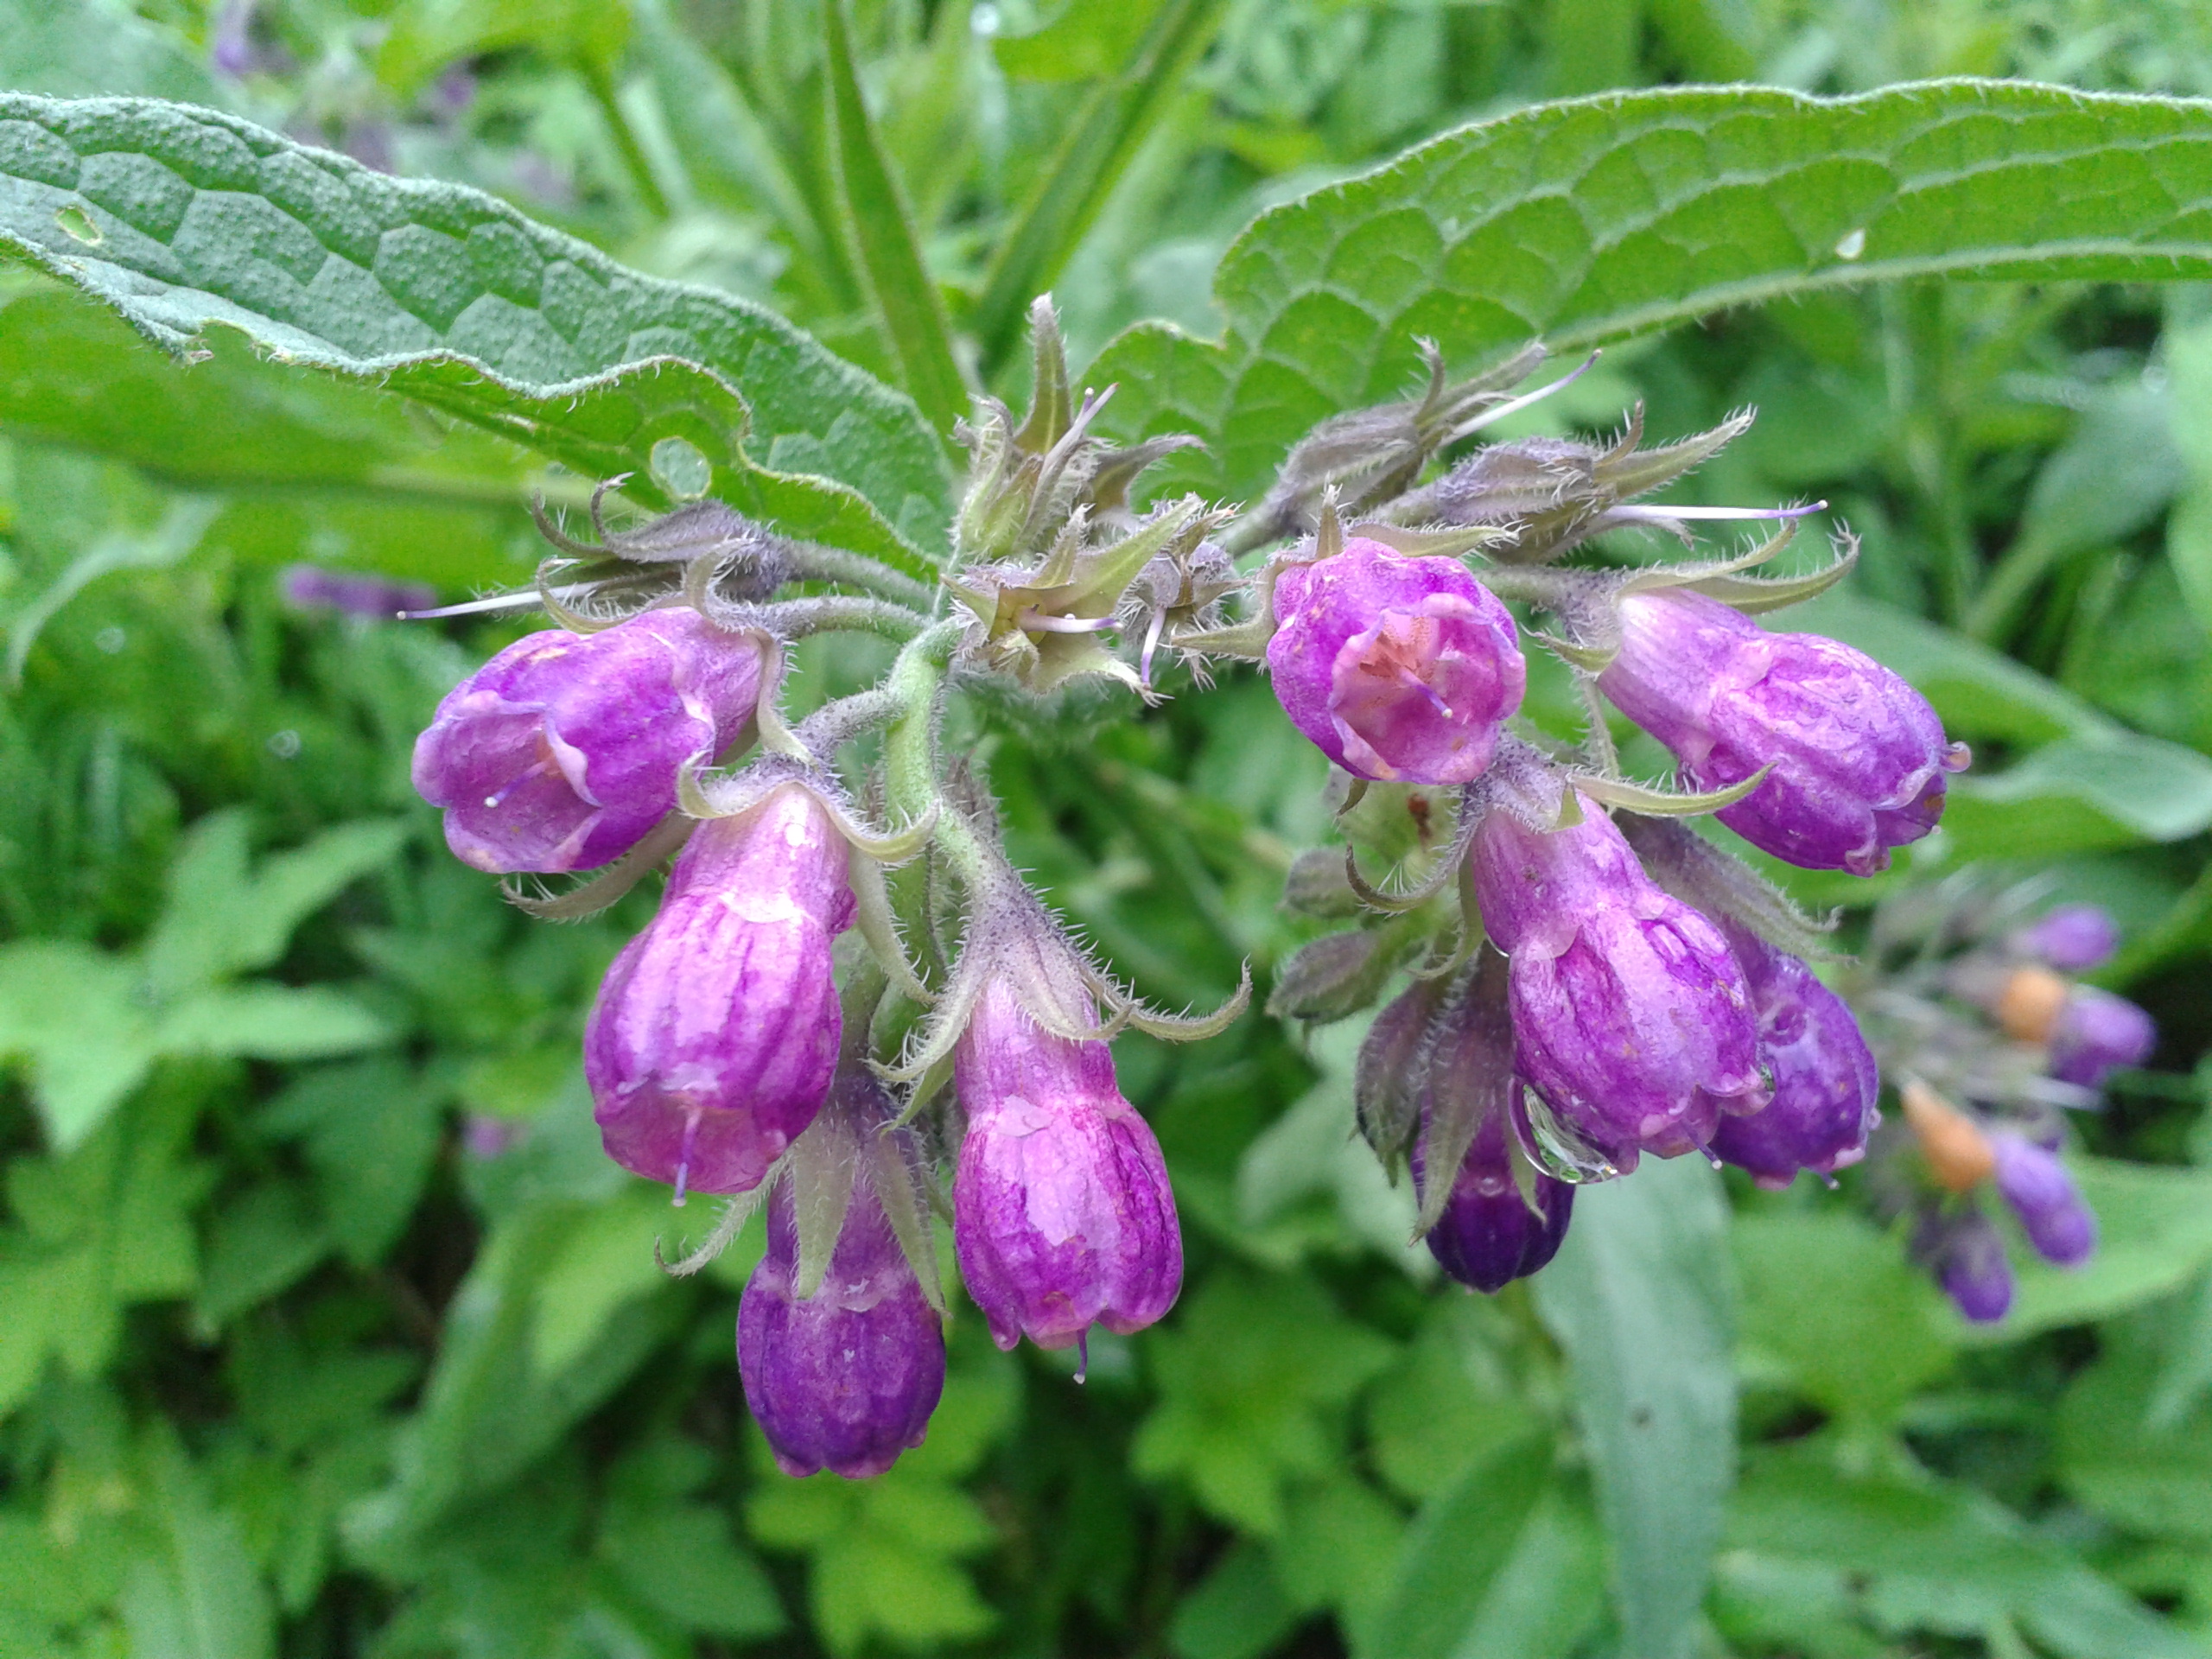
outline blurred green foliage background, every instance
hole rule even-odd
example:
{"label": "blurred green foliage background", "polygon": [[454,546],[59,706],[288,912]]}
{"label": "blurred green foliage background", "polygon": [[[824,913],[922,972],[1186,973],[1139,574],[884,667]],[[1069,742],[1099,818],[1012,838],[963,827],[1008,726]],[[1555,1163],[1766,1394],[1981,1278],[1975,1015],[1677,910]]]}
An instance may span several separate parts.
{"label": "blurred green foliage background", "polygon": [[[1567,1355],[1625,1328],[1599,1269],[1480,1300],[1447,1288],[1405,1240],[1410,1205],[1345,1133],[1357,1020],[1302,1033],[1256,1015],[1189,1050],[1120,1039],[1122,1084],[1160,1130],[1180,1200],[1192,1271],[1177,1314],[1138,1338],[1094,1338],[1082,1387],[1060,1356],[996,1353],[967,1316],[929,1443],[872,1484],[780,1477],[742,1411],[731,1325],[756,1232],[696,1283],[664,1279],[652,1249],[702,1224],[600,1157],[575,1058],[583,1009],[649,894],[581,926],[533,925],[450,858],[407,779],[409,748],[437,699],[514,625],[382,623],[286,608],[275,572],[302,560],[430,582],[449,599],[529,575],[531,489],[574,507],[591,480],[414,402],[228,357],[183,370],[48,277],[0,277],[0,1655],[608,1656],[912,1653],[1557,1657],[1624,1652],[1605,1585],[1627,1572],[1699,1588],[1703,1558],[1626,1557],[1598,1525]],[[1693,482],[1710,501],[1825,495],[1866,542],[1852,587],[1805,617],[1907,672],[1998,778],[1873,884],[1770,868],[1811,906],[1852,905],[1975,862],[2110,906],[2128,939],[2105,979],[2156,1013],[2163,1046],[2084,1128],[2106,1248],[2085,1273],[2033,1276],[2006,1325],[1970,1332],[1842,1192],[1767,1195],[1668,1165],[1637,1177],[1634,1237],[1688,1300],[1637,1339],[1711,1320],[1733,1340],[1741,1469],[1688,1650],[1708,1655],[2116,1659],[2212,1650],[2212,301],[2193,287],[1920,283],[1727,313],[1620,350],[1516,430],[1604,430],[1638,397],[1663,435],[1758,404],[1754,431]],[[841,217],[856,181],[833,130],[819,12],[806,0],[0,0],[0,86],[48,94],[147,93],[216,105],[396,172],[476,184],[637,268],[763,302],[938,413],[959,394],[911,353],[937,327],[979,384],[1019,396],[1027,302],[1052,290],[1080,363],[1141,318],[1214,334],[1213,268],[1252,215],[1465,120],[1608,87],[1746,79],[1832,93],[1954,73],[2212,94],[2212,11],[2189,0],[862,0],[853,10],[858,77],[930,280],[906,286]],[[1016,857],[1147,996],[1211,1003],[1319,930],[1276,904],[1289,857],[1327,835],[1323,766],[1251,675],[1077,736],[971,710]],[[865,683],[883,660],[865,641],[800,651],[802,702]],[[194,391],[230,374],[257,416],[226,425]]]}

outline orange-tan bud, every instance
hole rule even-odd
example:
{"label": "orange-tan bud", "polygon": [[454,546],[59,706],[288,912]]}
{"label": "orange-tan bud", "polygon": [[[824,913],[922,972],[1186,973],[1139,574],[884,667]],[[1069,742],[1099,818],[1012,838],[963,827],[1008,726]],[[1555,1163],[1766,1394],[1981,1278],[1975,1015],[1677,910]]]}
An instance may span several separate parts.
{"label": "orange-tan bud", "polygon": [[1990,1177],[1994,1169],[1994,1152],[1986,1135],[1972,1119],[1919,1080],[1908,1080],[1899,1090],[1906,1118],[1919,1142],[1936,1180],[1951,1192],[1962,1194]]}
{"label": "orange-tan bud", "polygon": [[1995,1011],[1998,1021],[2007,1034],[2019,1041],[2039,1044],[2047,1041],[2071,988],[2067,979],[2044,967],[2028,966],[2013,969],[2000,991]]}

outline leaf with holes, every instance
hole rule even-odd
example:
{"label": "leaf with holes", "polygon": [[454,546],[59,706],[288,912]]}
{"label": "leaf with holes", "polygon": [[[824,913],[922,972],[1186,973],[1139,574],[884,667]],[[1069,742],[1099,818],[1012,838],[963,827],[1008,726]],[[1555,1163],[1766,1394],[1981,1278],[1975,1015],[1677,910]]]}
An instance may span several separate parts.
{"label": "leaf with holes", "polygon": [[909,403],[769,312],[723,295],[638,275],[479,191],[389,177],[225,115],[144,99],[65,100],[0,95],[0,245],[111,306],[156,345],[195,356],[213,328],[237,330],[276,363],[365,382],[461,416],[593,478],[635,471],[643,499],[666,499],[652,481],[654,446],[680,438],[711,463],[714,493],[792,534],[855,549],[916,570],[942,541],[950,486],[942,446]]}
{"label": "leaf with holes", "polygon": [[1270,469],[1311,425],[1344,408],[1398,396],[1420,371],[1414,337],[1433,336],[1460,367],[1493,362],[1532,336],[1572,348],[1664,327],[1722,308],[1879,280],[1927,275],[2133,280],[2212,276],[2212,104],[2078,93],[2049,86],[1950,79],[1831,100],[1767,89],[1657,89],[1533,107],[1445,135],[1366,175],[1325,188],[1261,216],[1229,251],[1213,283],[1228,328],[1217,345],[1158,324],[1139,324],[1106,348],[1084,380],[1122,388],[1103,423],[1122,436],[1190,430],[1214,448],[1179,456],[1160,486],[1256,499]]}

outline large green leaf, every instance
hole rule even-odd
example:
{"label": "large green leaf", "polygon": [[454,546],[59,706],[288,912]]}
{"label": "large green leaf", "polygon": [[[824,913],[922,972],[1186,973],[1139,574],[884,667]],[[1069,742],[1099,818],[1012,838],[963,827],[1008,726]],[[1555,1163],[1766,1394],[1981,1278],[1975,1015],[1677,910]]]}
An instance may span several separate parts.
{"label": "large green leaf", "polygon": [[1228,327],[1220,344],[1141,324],[1110,345],[1084,380],[1121,385],[1108,421],[1119,433],[1192,430],[1215,445],[1211,457],[1180,456],[1177,480],[1250,499],[1289,446],[1316,421],[1346,406],[1398,394],[1418,371],[1414,336],[1433,336],[1458,365],[1491,361],[1531,336],[1570,348],[1662,327],[1723,308],[1877,280],[1936,274],[2048,278],[2143,279],[2212,276],[2212,105],[2179,100],[2088,95],[2040,86],[1953,79],[1829,100],[1773,89],[1656,89],[1530,108],[1447,134],[1362,177],[1326,188],[1261,216],[1227,254],[1213,286]]}
{"label": "large green leaf", "polygon": [[278,361],[373,384],[493,429],[589,477],[634,471],[644,498],[666,497],[651,483],[655,445],[682,439],[713,463],[713,493],[795,533],[912,563],[915,550],[941,544],[950,487],[942,446],[910,404],[770,313],[727,296],[638,275],[483,194],[458,186],[391,178],[222,114],[143,99],[64,100],[0,95],[0,244],[111,306],[155,343],[193,357],[213,327],[234,328]]}
{"label": "large green leaf", "polygon": [[1675,1659],[1688,1651],[1734,1472],[1736,1401],[1732,1355],[1734,1288],[1728,1249],[1726,1201],[1716,1173],[1699,1159],[1648,1160],[1631,1178],[1579,1191],[1573,1224],[1556,1261],[1536,1281],[1539,1307],[1568,1352],[1579,1415],[1597,1478],[1600,1515],[1612,1541],[1624,1659]]}

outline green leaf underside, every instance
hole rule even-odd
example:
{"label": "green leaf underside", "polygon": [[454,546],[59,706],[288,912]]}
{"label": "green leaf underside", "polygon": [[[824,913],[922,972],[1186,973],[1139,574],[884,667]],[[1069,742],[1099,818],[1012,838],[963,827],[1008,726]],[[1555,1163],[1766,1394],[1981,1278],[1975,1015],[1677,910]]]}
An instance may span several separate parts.
{"label": "green leaf underside", "polygon": [[395,179],[213,111],[127,98],[67,100],[0,94],[0,245],[108,305],[165,350],[190,353],[218,326],[237,331],[278,362],[375,384],[502,434],[589,477],[637,472],[645,496],[652,445],[666,436],[688,439],[715,465],[715,493],[783,530],[918,567],[917,550],[937,550],[947,517],[950,480],[941,445],[907,399],[832,355],[793,326],[744,301],[637,274],[481,193],[455,185]]}
{"label": "green leaf underside", "polygon": [[1179,455],[1160,485],[1255,499],[1280,458],[1313,423],[1338,410],[1402,394],[1419,372],[1414,337],[1434,337],[1459,368],[1491,361],[1532,336],[1565,350],[1662,328],[1717,309],[1872,281],[1929,275],[2055,279],[2135,280],[2212,276],[2212,104],[2075,92],[2055,87],[1963,79],[1923,83],[1832,100],[1770,89],[1654,89],[1528,109],[1445,135],[1369,175],[1321,189],[1259,217],[1224,257],[1213,289],[1228,327],[1217,345],[1157,323],[1137,325],[1107,346],[1084,381],[1121,386],[1103,424],[1122,436],[1189,430],[1212,443],[1211,454]]}

